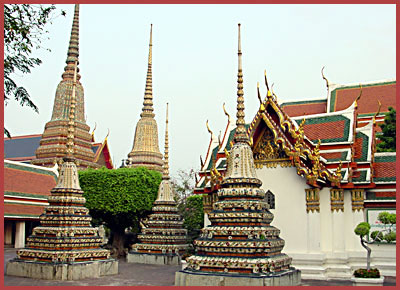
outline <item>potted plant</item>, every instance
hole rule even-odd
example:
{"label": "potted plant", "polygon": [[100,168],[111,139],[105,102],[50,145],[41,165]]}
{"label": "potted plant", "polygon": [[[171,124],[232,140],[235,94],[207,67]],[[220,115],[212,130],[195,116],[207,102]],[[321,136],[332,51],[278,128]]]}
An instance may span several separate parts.
{"label": "potted plant", "polygon": [[373,243],[380,242],[393,243],[396,239],[396,233],[394,227],[396,223],[396,214],[391,214],[387,212],[382,212],[378,215],[378,219],[384,226],[383,230],[378,231],[374,231],[370,233],[371,225],[367,222],[362,222],[358,224],[354,231],[360,238],[361,245],[367,250],[367,265],[366,269],[363,268],[355,270],[351,279],[353,281],[353,285],[361,286],[374,285],[376,286],[383,285],[384,277],[380,273],[378,269],[376,268],[371,269],[370,265],[371,259],[371,249],[368,245]]}

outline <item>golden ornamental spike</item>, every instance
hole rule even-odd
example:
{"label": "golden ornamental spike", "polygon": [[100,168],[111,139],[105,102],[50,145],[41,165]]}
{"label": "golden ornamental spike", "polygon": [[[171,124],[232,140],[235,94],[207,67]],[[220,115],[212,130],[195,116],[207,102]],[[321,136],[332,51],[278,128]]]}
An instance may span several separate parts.
{"label": "golden ornamental spike", "polygon": [[208,131],[211,135],[212,138],[213,134],[213,133],[210,128],[208,124],[208,119],[206,122],[206,126]]}
{"label": "golden ornamental spike", "polygon": [[323,71],[324,71],[325,66],[323,66],[321,70],[322,78],[325,80],[327,88],[329,89],[329,84],[328,80],[325,76]]}
{"label": "golden ornamental spike", "polygon": [[378,109],[373,118],[373,123],[375,126],[376,122],[376,117],[379,115],[381,107],[381,103],[378,99]]}
{"label": "golden ornamental spike", "polygon": [[164,179],[169,179],[169,144],[168,125],[168,102],[166,105],[166,118],[165,137],[165,144],[164,159],[163,178]]}
{"label": "golden ornamental spike", "polygon": [[361,83],[359,84],[360,88],[360,92],[358,96],[355,100],[354,102],[355,106],[356,109],[358,106],[358,102],[361,97],[362,93],[362,84]]}
{"label": "golden ornamental spike", "polygon": [[248,136],[245,127],[245,123],[244,100],[243,83],[242,60],[241,43],[240,26],[240,22],[238,25],[238,63],[237,96],[237,112],[236,117],[237,115],[236,126],[236,131],[234,139],[235,142],[242,142],[249,143]]}
{"label": "golden ornamental spike", "polygon": [[143,106],[142,110],[141,117],[145,116],[154,118],[153,108],[153,104],[152,83],[152,32],[152,25],[151,23],[150,35],[149,46],[148,63],[148,67],[146,79],[145,92]]}
{"label": "golden ornamental spike", "polygon": [[223,110],[225,114],[228,118],[228,122],[230,118],[230,116],[226,110],[225,105],[225,101],[223,104]]}

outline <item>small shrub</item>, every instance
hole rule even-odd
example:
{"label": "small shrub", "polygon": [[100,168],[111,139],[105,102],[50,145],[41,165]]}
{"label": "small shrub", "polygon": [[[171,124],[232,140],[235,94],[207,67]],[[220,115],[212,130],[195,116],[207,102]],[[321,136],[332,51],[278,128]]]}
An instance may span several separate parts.
{"label": "small shrub", "polygon": [[353,275],[358,278],[378,278],[380,277],[380,273],[378,269],[376,268],[374,268],[369,270],[365,269],[358,269],[354,271]]}

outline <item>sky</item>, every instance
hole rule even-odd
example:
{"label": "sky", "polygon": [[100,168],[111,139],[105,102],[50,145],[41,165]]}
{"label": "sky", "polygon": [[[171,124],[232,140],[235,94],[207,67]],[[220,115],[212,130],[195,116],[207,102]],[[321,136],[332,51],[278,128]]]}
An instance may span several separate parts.
{"label": "sky", "polygon": [[[269,84],[274,83],[274,91],[280,102],[299,100],[323,99],[327,97],[326,85],[321,76],[321,68],[325,66],[324,72],[330,83],[342,84],[394,79],[396,75],[396,24],[395,5],[325,5],[254,4],[228,5],[210,5],[80,4],[80,72],[85,94],[85,113],[92,132],[96,123],[95,138],[100,143],[110,131],[108,141],[114,166],[119,167],[132,148],[136,124],[142,110],[147,67],[150,24],[153,23],[153,95],[155,119],[158,123],[160,152],[164,152],[164,136],[166,103],[169,102],[169,155],[171,176],[176,177],[178,170],[200,169],[199,156],[205,157],[210,139],[206,126],[206,120],[216,136],[225,130],[227,120],[222,107],[224,102],[229,114],[235,118],[237,83],[237,24],[241,22],[241,30],[246,122],[251,122],[260,105],[257,96],[257,82],[260,82],[261,95],[265,97],[264,70],[267,70]],[[64,9],[68,15],[57,17],[46,27],[48,31],[43,46],[51,50],[40,49],[33,53],[44,61],[39,67],[33,69],[31,74],[14,76],[17,83],[27,89],[39,110],[39,115],[14,101],[5,106],[4,123],[13,136],[43,133],[44,127],[51,117],[56,89],[64,69],[73,17],[74,5],[55,5],[59,10]]]}

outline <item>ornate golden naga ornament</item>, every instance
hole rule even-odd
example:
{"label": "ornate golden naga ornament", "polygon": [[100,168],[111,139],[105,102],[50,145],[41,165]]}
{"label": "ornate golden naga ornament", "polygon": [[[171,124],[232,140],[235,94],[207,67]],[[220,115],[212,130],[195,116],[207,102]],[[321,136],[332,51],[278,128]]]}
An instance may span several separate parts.
{"label": "ornate golden naga ornament", "polygon": [[352,211],[362,211],[364,208],[364,189],[353,189],[351,190],[352,202]]}
{"label": "ornate golden naga ornament", "polygon": [[344,191],[343,189],[333,188],[330,191],[331,206],[331,210],[332,212],[337,211],[344,211]]}
{"label": "ornate golden naga ornament", "polygon": [[305,188],[306,198],[306,209],[307,213],[311,211],[312,212],[316,211],[319,212],[320,210],[320,200],[319,193],[320,189],[318,188],[307,188],[306,190]]}

